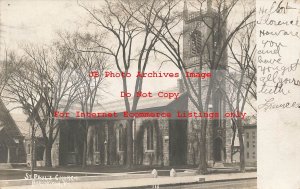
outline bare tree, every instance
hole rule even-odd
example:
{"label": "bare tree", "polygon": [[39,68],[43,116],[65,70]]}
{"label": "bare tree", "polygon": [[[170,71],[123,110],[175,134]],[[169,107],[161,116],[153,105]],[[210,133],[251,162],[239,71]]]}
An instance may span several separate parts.
{"label": "bare tree", "polygon": [[[244,112],[246,104],[253,108],[252,109],[256,111],[255,105],[253,107],[253,100],[256,100],[256,66],[255,61],[256,45],[254,41],[253,41],[255,29],[255,23],[251,23],[237,33],[229,44],[231,65],[230,72],[228,71],[226,79],[228,87],[227,91],[223,91],[223,94],[226,98],[228,106],[231,112]],[[235,117],[231,119],[232,123],[233,135],[231,147],[231,160],[234,153],[234,149],[235,141],[236,131],[238,131],[239,146],[240,160],[240,169],[243,173],[245,170],[244,143],[243,140],[243,121],[241,117]]]}
{"label": "bare tree", "polygon": [[[137,72],[144,73],[149,62],[150,55],[153,50],[154,46],[159,40],[160,32],[164,26],[163,22],[160,22],[159,15],[160,10],[167,5],[166,0],[162,5],[158,0],[142,1],[127,1],[119,0],[115,1],[109,0],[105,0],[105,6],[100,10],[95,8],[93,9],[86,8],[85,6],[81,5],[90,15],[92,18],[89,22],[99,27],[102,31],[103,29],[107,32],[109,41],[104,45],[100,44],[96,41],[92,41],[101,48],[101,52],[95,48],[95,51],[104,53],[110,56],[119,73],[127,74],[129,70],[135,68]],[[143,77],[136,77],[135,81],[134,92],[133,90],[134,95],[131,103],[128,96],[124,96],[125,107],[127,112],[136,112],[139,100],[139,96],[137,96],[137,92],[142,91],[143,81]],[[133,120],[129,118],[127,128],[127,140],[126,163],[129,168],[133,165],[133,143],[132,128]],[[127,77],[122,77],[123,91],[125,93],[129,93]],[[157,30],[156,35],[153,35],[153,31],[154,24]],[[142,22],[137,22],[136,17],[141,18]]]}
{"label": "bare tree", "polygon": [[69,65],[70,61],[69,56],[63,49],[56,47],[51,48],[28,46],[24,49],[24,55],[20,56],[12,56],[9,60],[8,76],[10,76],[4,89],[5,93],[4,99],[10,102],[20,104],[25,113],[28,114],[31,125],[36,125],[41,132],[45,146],[45,166],[52,167],[52,161],[51,156],[52,146],[59,133],[59,121],[54,114],[62,105],[64,106],[63,111],[66,112],[77,97],[75,92],[79,82],[74,76],[75,71]]}
{"label": "bare tree", "polygon": [[[67,49],[71,56],[72,57],[71,62],[75,70],[76,76],[79,80],[81,84],[77,89],[77,94],[81,109],[82,112],[93,112],[93,110],[98,101],[95,100],[99,97],[103,84],[104,78],[104,73],[108,68],[107,55],[103,53],[95,51],[90,51],[94,46],[94,41],[97,41],[98,44],[102,44],[103,36],[94,35],[86,34],[75,33],[73,34],[60,35],[64,42],[64,48]],[[94,131],[94,127],[90,126],[87,117],[84,121],[84,130],[83,147],[82,166],[85,168],[87,161],[92,162],[92,138]],[[97,71],[98,75],[97,77],[89,77],[89,73],[93,71]]]}
{"label": "bare tree", "polygon": [[9,67],[8,69],[9,61],[9,60],[15,58],[16,55],[12,52],[9,52],[6,48],[4,54],[4,59],[2,60],[0,60],[0,98],[4,89],[4,87],[7,82],[9,77],[8,78]]}
{"label": "bare tree", "polygon": [[[185,10],[181,15],[173,8],[171,6],[165,14],[171,15],[173,16],[163,17],[162,22],[163,20],[165,26],[163,31],[160,34],[159,39],[164,48],[156,48],[155,51],[165,57],[169,61],[175,64],[181,72],[184,85],[190,100],[199,112],[208,112],[213,93],[218,86],[218,81],[221,75],[225,76],[224,73],[227,68],[227,48],[229,43],[238,31],[248,25],[248,20],[256,13],[254,8],[244,14],[243,18],[231,28],[227,28],[227,20],[234,7],[236,7],[239,0],[225,1],[221,0],[213,2],[210,0],[205,1],[199,1],[199,4],[194,7],[199,7],[198,12],[194,15],[194,19],[197,19],[201,23],[191,31],[176,32],[176,30],[182,22],[188,21],[188,14]],[[206,142],[208,119],[202,118],[200,121],[200,156],[199,173],[203,174],[207,174],[206,146]],[[194,63],[184,57],[184,48],[191,48],[187,46],[182,47],[182,36],[186,34],[185,32],[191,32],[190,37],[193,44],[194,54],[198,57]],[[186,72],[192,69],[201,72],[210,71],[212,75],[208,82],[203,82],[200,78],[196,80],[186,76]],[[206,12],[203,7],[206,3]],[[157,33],[155,26],[154,29],[154,33]],[[185,1],[185,8],[187,5]]]}

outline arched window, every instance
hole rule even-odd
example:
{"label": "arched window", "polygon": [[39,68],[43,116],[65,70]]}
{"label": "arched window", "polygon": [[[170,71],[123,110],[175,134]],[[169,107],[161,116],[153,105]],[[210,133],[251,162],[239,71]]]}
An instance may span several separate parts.
{"label": "arched window", "polygon": [[74,131],[72,132],[73,131],[69,132],[68,139],[68,152],[75,152],[75,135]]}
{"label": "arched window", "polygon": [[147,150],[154,150],[154,128],[152,124],[149,124],[147,128]]}
{"label": "arched window", "polygon": [[191,44],[191,56],[198,56],[199,52],[200,53],[202,46],[202,36],[201,31],[196,28],[192,31],[194,32],[191,32],[190,36]]}
{"label": "arched window", "polygon": [[95,151],[95,152],[99,152],[100,150],[99,137],[99,130],[97,127],[95,137],[95,149],[94,147]]}
{"label": "arched window", "polygon": [[119,134],[118,139],[118,147],[119,151],[124,151],[124,147],[125,135],[125,129],[122,124],[119,125],[118,136]]}
{"label": "arched window", "polygon": [[31,145],[29,144],[27,144],[27,153],[30,154],[31,154]]}

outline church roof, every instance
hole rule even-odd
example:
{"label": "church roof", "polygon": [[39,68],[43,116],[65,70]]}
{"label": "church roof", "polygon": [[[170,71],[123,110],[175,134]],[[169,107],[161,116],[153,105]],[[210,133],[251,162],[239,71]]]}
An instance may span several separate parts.
{"label": "church roof", "polygon": [[[137,111],[138,109],[139,111],[153,108],[162,108],[167,106],[177,100],[175,99],[163,98],[158,96],[158,92],[166,92],[164,93],[173,92],[178,92],[178,88],[174,86],[174,88],[167,89],[162,91],[155,92],[153,92],[153,97],[140,97],[137,107]],[[125,103],[123,97],[118,100],[105,102],[96,102],[93,109],[93,112],[115,112],[119,113],[125,111],[126,111]],[[77,102],[72,105],[69,111],[70,113],[70,117],[74,117],[75,112],[77,111],[81,111],[81,107],[79,102]],[[129,100],[130,105],[132,105],[133,100],[132,96]],[[179,98],[183,96],[184,93],[179,93]]]}
{"label": "church roof", "polygon": [[30,136],[30,123],[26,121],[28,118],[28,116],[22,113],[16,113],[12,112],[11,115],[18,127],[23,136],[28,137],[26,136]]}
{"label": "church roof", "polygon": [[1,99],[0,100],[0,127],[1,132],[5,132],[10,138],[17,139],[23,139],[23,135],[20,131],[20,130],[12,117],[10,113]]}

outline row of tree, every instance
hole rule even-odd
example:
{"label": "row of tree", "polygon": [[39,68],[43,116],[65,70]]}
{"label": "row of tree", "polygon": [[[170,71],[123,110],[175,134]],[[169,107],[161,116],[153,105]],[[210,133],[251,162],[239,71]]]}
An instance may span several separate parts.
{"label": "row of tree", "polygon": [[[97,70],[102,72],[108,68],[107,59],[105,55],[100,53],[84,52],[84,49],[92,48],[90,43],[91,39],[100,38],[100,36],[92,36],[88,34],[81,35],[77,33],[73,34],[59,34],[59,39],[50,46],[25,46],[22,50],[23,53],[18,55],[12,52],[8,53],[6,58],[3,63],[3,72],[5,76],[2,83],[2,98],[7,102],[19,105],[14,108],[21,108],[28,117],[27,121],[31,124],[31,129],[32,139],[31,150],[34,151],[34,140],[36,131],[41,132],[45,147],[45,166],[52,166],[51,154],[52,146],[59,133],[60,130],[58,117],[54,115],[56,111],[63,112],[68,112],[70,108],[75,102],[79,102],[82,112],[92,112],[95,104],[97,103],[96,98],[99,94],[98,92],[103,84],[103,74],[98,77],[88,77],[88,73],[94,70]],[[86,124],[86,136],[88,131]]]}
{"label": "row of tree", "polygon": [[[199,77],[196,83],[184,75],[187,69],[183,56],[182,41],[183,32],[182,27],[186,14],[178,9],[183,4],[182,0],[106,0],[103,8],[90,8],[80,3],[78,4],[90,15],[88,23],[96,26],[96,34],[85,33],[81,34],[77,33],[71,34],[66,33],[58,35],[58,40],[50,46],[35,47],[27,46],[23,49],[24,54],[18,55],[11,53],[7,54],[4,64],[6,77],[1,78],[4,85],[2,97],[11,102],[17,102],[28,116],[34,130],[35,123],[41,131],[45,142],[46,150],[46,166],[51,166],[51,152],[52,146],[59,132],[58,122],[54,115],[54,111],[59,110],[66,113],[75,101],[80,103],[83,112],[92,112],[104,84],[103,71],[109,68],[108,61],[112,63],[120,73],[127,73],[132,69],[144,73],[150,60],[157,56],[161,63],[170,63],[175,65],[181,73],[184,85],[190,101],[201,112],[207,112],[212,99],[213,89],[218,88],[222,89],[223,82],[214,76],[209,80],[206,90],[202,89],[202,81]],[[237,21],[231,28],[227,28],[227,20],[237,6],[243,7],[243,0],[217,0],[213,2],[209,0],[199,0],[191,3],[201,14],[206,4],[207,17],[211,17],[209,22],[203,17],[203,27],[208,28],[200,43],[195,39],[194,43],[199,61],[195,66],[199,70],[208,69],[214,73],[223,65],[224,59],[228,59],[229,63],[223,70],[225,79],[231,85],[221,92],[232,112],[243,112],[245,104],[252,104],[251,98],[256,98],[256,71],[254,58],[255,54],[255,48],[253,41],[253,33],[255,26],[253,20],[255,8],[245,9],[243,18]],[[199,173],[207,173],[206,142],[208,119],[202,119],[200,125],[200,139],[199,144],[200,156]],[[234,132],[232,143],[232,152],[234,144],[236,132],[240,143],[240,153],[241,171],[245,171],[245,164],[241,118],[232,118],[232,128]],[[135,82],[132,102],[125,95],[124,100],[127,112],[136,112],[139,99],[135,92],[143,90],[143,77],[136,77]],[[132,128],[133,120],[128,120],[126,163],[129,168],[133,165],[133,145]],[[85,127],[86,135],[84,142],[83,167],[85,166],[90,135],[93,132],[86,121]],[[128,77],[122,77],[123,91],[128,93]],[[93,70],[100,71],[100,77],[96,78],[88,77],[88,73]],[[234,75],[229,71],[235,71]]]}
{"label": "row of tree", "polygon": [[[101,46],[104,51],[101,52],[112,56],[119,71],[127,73],[131,65],[137,66],[138,71],[144,72],[149,61],[149,54],[159,55],[165,59],[161,62],[169,62],[175,65],[181,73],[184,85],[188,93],[189,99],[199,112],[207,112],[212,99],[211,97],[214,92],[214,88],[223,88],[224,82],[217,79],[218,74],[211,74],[214,76],[209,81],[207,88],[203,91],[200,77],[196,83],[189,78],[184,76],[188,68],[183,59],[183,48],[190,48],[182,46],[182,37],[186,31],[177,29],[181,28],[185,18],[185,12],[178,11],[178,7],[184,3],[180,0],[160,0],[142,1],[128,0],[110,1],[106,0],[105,7],[101,12],[97,8],[91,9],[81,5],[91,16],[92,23],[96,25],[100,30],[105,29],[110,35],[110,40],[114,40],[115,47]],[[253,39],[255,9],[253,4],[249,6],[249,2],[238,0],[217,0],[213,2],[210,0],[198,0],[191,3],[201,15],[205,5],[207,13],[201,18],[200,22],[204,23],[203,27],[208,28],[205,35],[202,36],[201,43],[194,42],[199,61],[194,67],[198,67],[198,70],[208,69],[211,72],[218,73],[224,61],[229,61],[230,69],[226,66],[222,71],[225,72],[226,79],[226,83],[230,83],[227,89],[221,91],[229,107],[232,112],[243,112],[246,104],[252,104],[251,99],[256,99],[256,85],[255,46]],[[204,174],[207,173],[206,147],[206,140],[208,119],[202,119],[200,125],[200,159],[199,172]],[[240,153],[241,171],[245,171],[245,164],[243,140],[242,122],[241,118],[232,118],[232,128],[234,132],[234,136],[232,142],[232,151],[233,151],[236,129],[240,143]],[[132,126],[132,121],[130,121],[127,134],[127,165],[132,166],[132,151],[133,145],[131,128]],[[241,19],[237,20],[229,29],[227,26],[228,18],[234,14],[233,10],[238,9],[244,10]],[[140,97],[134,96],[132,104],[130,104],[128,98],[124,97],[127,112],[135,112]],[[135,87],[135,92],[142,89],[143,78],[136,78]],[[123,79],[123,90],[127,93],[127,77]],[[227,58],[228,48],[230,49],[230,54]],[[133,51],[133,47],[138,50]],[[235,74],[230,73],[234,70]],[[140,44],[137,49],[137,44]]]}

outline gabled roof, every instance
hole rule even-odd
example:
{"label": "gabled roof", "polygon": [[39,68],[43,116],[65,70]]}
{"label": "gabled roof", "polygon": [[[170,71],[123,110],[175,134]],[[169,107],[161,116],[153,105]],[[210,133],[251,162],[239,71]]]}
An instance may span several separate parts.
{"label": "gabled roof", "polygon": [[15,122],[10,113],[1,99],[0,100],[0,123],[3,131],[4,129],[6,133],[9,137],[18,139],[22,139],[23,137],[23,136]]}
{"label": "gabled roof", "polygon": [[17,126],[22,134],[23,136],[28,137],[30,136],[30,132],[31,128],[30,123],[26,121],[28,119],[28,115],[27,115],[23,113],[17,112],[19,113],[13,112],[12,111],[11,115],[15,122],[16,122]]}

